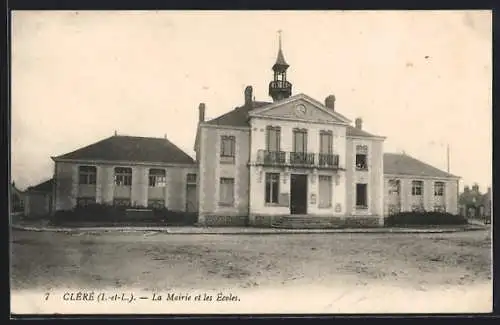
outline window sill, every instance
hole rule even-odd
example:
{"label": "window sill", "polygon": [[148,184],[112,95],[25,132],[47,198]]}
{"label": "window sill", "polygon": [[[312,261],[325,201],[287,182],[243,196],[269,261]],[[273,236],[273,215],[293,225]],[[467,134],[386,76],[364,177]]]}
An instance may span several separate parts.
{"label": "window sill", "polygon": [[318,206],[319,209],[330,209],[334,206],[330,205],[328,206]]}
{"label": "window sill", "polygon": [[368,171],[368,170],[367,166],[366,168],[360,168],[356,167],[356,171]]}
{"label": "window sill", "polygon": [[220,159],[220,163],[223,164],[234,164],[235,162],[235,157],[227,157],[221,156]]}
{"label": "window sill", "polygon": [[217,204],[221,207],[234,207],[234,203],[226,203],[220,202]]}
{"label": "window sill", "polygon": [[356,206],[356,208],[355,206],[356,210],[367,210],[368,208],[368,206]]}
{"label": "window sill", "polygon": [[287,204],[277,203],[265,203],[265,207],[288,207],[288,205]]}

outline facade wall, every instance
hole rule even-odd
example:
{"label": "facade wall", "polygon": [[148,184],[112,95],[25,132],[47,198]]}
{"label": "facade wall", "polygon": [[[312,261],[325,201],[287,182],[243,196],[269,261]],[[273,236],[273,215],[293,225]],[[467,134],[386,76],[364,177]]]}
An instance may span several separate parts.
{"label": "facade wall", "polygon": [[77,168],[75,164],[63,162],[56,162],[55,167],[55,193],[56,199],[55,210],[69,210],[73,208],[76,204],[76,195],[73,184],[74,182],[73,178],[73,174],[77,172]]}
{"label": "facade wall", "polygon": [[[251,166],[250,179],[251,186],[250,203],[250,217],[251,222],[255,216],[283,216],[290,215],[290,203],[291,181],[290,179],[292,174],[302,174],[307,175],[307,214],[326,217],[337,216],[341,216],[345,213],[343,209],[345,206],[345,182],[342,174],[336,171],[314,171],[310,169],[287,169],[255,166]],[[280,197],[285,196],[287,197],[286,201],[271,204],[265,203],[265,177],[266,173],[280,173],[280,178],[279,191]],[[331,203],[331,207],[319,207],[319,199],[320,195],[319,188],[319,176],[330,176],[332,192]]]}
{"label": "facade wall", "polygon": [[[389,215],[389,208],[390,204],[400,204],[400,211],[405,212],[412,211],[413,206],[422,205],[425,211],[433,211],[436,204],[437,205],[444,205],[447,213],[458,214],[458,180],[445,178],[444,179],[432,178],[417,178],[413,176],[393,175],[384,175],[384,214]],[[399,197],[389,196],[389,180],[396,179],[400,181],[400,193]],[[416,196],[412,194],[412,181],[422,181],[424,185],[422,196]],[[434,195],[434,186],[435,182],[443,182],[445,186],[443,197]]]}
{"label": "facade wall", "polygon": [[[220,128],[202,127],[200,135],[200,164],[199,181],[201,190],[199,194],[199,206],[200,222],[204,222],[205,216],[215,215],[222,216],[247,216],[249,207],[249,153],[250,135],[248,130],[243,130],[224,128]],[[219,204],[220,190],[220,178],[234,178],[234,202],[233,206],[224,206]],[[221,160],[221,136],[235,136],[235,157],[234,162],[230,162]]]}
{"label": "facade wall", "polygon": [[251,123],[251,161],[257,160],[258,150],[266,150],[266,126],[277,126],[281,127],[281,151],[293,152],[293,128],[303,128],[308,130],[307,141],[307,151],[313,153],[319,153],[320,139],[320,130],[332,131],[333,137],[333,153],[339,155],[339,164],[344,167],[346,163],[346,157],[345,153],[346,147],[346,127],[342,125],[326,124],[273,120],[258,118],[252,118]]}
{"label": "facade wall", "polygon": [[52,196],[50,193],[34,192],[28,192],[25,198],[26,199],[25,203],[25,207],[24,214],[29,217],[37,217],[46,216],[50,214],[51,210],[51,204]]}
{"label": "facade wall", "polygon": [[[297,168],[274,168],[251,165],[250,172],[250,222],[256,216],[277,216],[290,215],[290,178],[292,174],[307,174],[307,213],[312,215],[325,216],[341,215],[345,213],[346,199],[345,192],[346,176],[344,172],[340,171]],[[346,165],[346,146],[345,137],[346,127],[342,125],[312,123],[253,118],[251,122],[251,139],[250,162],[256,163],[259,150],[266,150],[266,130],[268,126],[277,126],[281,127],[280,140],[280,151],[293,152],[293,128],[307,129],[307,152],[316,154],[320,152],[320,130],[331,131],[333,136],[333,154],[339,155],[339,165],[342,167]],[[280,184],[279,188],[280,196],[287,196],[288,199],[277,204],[265,204],[265,174],[270,172],[280,173]],[[321,175],[331,176],[332,183],[331,185],[332,191],[331,208],[319,208],[319,179]]]}
{"label": "facade wall", "polygon": [[[74,208],[77,203],[77,199],[81,197],[95,197],[95,203],[113,204],[115,198],[130,199],[130,206],[147,206],[149,198],[158,199],[163,199],[167,208],[174,210],[184,211],[186,206],[186,178],[188,173],[193,173],[197,174],[197,169],[196,165],[190,166],[146,166],[134,164],[126,165],[123,164],[117,165],[110,163],[97,165],[81,163],[56,162],[55,185],[55,206],[56,210],[68,210]],[[130,167],[132,170],[132,186],[115,186],[114,179],[114,167]],[[96,166],[96,185],[85,185],[79,184],[79,179],[78,174],[79,166]],[[159,169],[164,168],[166,171],[166,187],[149,188],[149,168]]]}
{"label": "facade wall", "polygon": [[[346,185],[346,214],[353,216],[377,216],[382,217],[384,213],[384,187],[383,164],[383,140],[366,138],[367,139],[347,138],[346,153]],[[356,145],[366,145],[368,149],[367,159],[368,170],[357,170],[355,165],[356,161]],[[368,204],[366,209],[362,209],[356,208],[356,183],[367,184],[367,194]]]}

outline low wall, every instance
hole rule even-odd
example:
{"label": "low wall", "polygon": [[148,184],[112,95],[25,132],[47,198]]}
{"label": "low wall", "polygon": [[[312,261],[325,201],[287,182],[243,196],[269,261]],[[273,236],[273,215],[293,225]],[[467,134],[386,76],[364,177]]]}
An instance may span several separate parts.
{"label": "low wall", "polygon": [[231,226],[235,227],[248,226],[248,216],[225,216],[211,215],[207,215],[203,217],[203,221],[198,224],[201,226],[218,226],[218,227],[222,226],[231,227]]}
{"label": "low wall", "polygon": [[198,226],[213,226],[222,227],[227,226],[240,227],[245,226],[267,228],[275,226],[286,228],[330,228],[370,228],[383,226],[383,220],[377,216],[348,216],[342,217],[336,216],[328,217],[311,215],[305,216],[297,216],[253,215],[249,217],[239,216],[227,216],[207,215],[199,220]]}

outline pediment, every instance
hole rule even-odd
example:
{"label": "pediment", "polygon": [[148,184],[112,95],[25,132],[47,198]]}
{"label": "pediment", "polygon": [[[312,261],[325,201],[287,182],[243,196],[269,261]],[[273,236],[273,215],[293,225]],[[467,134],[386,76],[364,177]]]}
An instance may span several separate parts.
{"label": "pediment", "polygon": [[301,121],[321,123],[343,124],[350,123],[350,120],[339,114],[327,108],[320,103],[305,95],[301,94],[289,98],[285,100],[277,102],[259,109],[249,112],[250,117],[257,117],[273,119],[281,119]]}

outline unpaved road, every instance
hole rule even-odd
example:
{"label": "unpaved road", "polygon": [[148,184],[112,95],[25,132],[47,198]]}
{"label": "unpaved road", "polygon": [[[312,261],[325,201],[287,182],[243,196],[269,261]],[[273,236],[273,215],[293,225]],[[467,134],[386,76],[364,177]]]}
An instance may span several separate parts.
{"label": "unpaved road", "polygon": [[[217,305],[218,312],[271,312],[352,312],[383,312],[388,310],[412,312],[427,311],[453,311],[457,308],[484,311],[491,299],[491,235],[487,230],[441,234],[342,234],[244,235],[176,235],[160,233],[120,233],[72,234],[45,232],[13,231],[11,241],[11,287],[14,292],[39,292],[75,289],[118,290],[135,290],[148,293],[161,292],[207,292],[230,291],[245,297],[246,304]],[[214,311],[215,306],[195,307],[195,312]],[[177,306],[177,311],[193,312],[187,303]],[[137,312],[138,305],[126,307],[127,312]],[[242,311],[251,302],[255,309]],[[109,308],[93,306],[109,312]]]}

